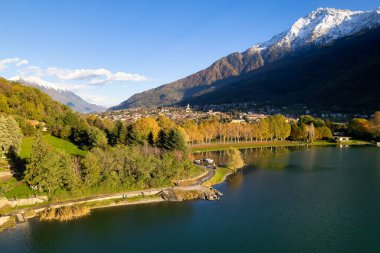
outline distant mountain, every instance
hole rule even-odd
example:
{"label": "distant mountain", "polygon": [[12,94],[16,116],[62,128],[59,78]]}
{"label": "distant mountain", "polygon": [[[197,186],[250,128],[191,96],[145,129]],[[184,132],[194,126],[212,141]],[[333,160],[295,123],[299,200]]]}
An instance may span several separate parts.
{"label": "distant mountain", "polygon": [[[291,82],[299,83],[306,79],[308,73],[301,70],[297,72],[286,65],[290,61],[294,64],[298,63],[298,67],[302,68],[304,63],[308,61],[308,54],[312,54],[316,50],[315,56],[324,55],[324,62],[319,62],[314,59],[319,65],[313,66],[316,72],[320,71],[329,73],[325,77],[338,75],[340,71],[350,73],[349,69],[358,65],[355,61],[353,66],[346,65],[347,69],[341,69],[326,63],[333,62],[332,56],[328,54],[339,48],[334,46],[335,42],[343,38],[355,38],[361,34],[369,31],[378,32],[377,28],[380,24],[380,8],[373,11],[360,11],[340,10],[328,8],[320,8],[306,16],[301,18],[287,31],[277,35],[267,42],[257,44],[242,53],[234,53],[220,59],[204,70],[174,82],[134,95],[119,105],[110,109],[123,109],[133,107],[150,107],[182,104],[187,102],[196,103],[207,103],[211,104],[229,102],[227,101],[242,102],[254,101],[259,98],[255,96],[248,96],[247,91],[234,91],[233,96],[227,90],[232,91],[237,81],[241,83],[243,79],[247,86],[256,84],[256,73],[269,73],[265,77],[261,74],[260,89],[265,90],[269,83],[274,82],[274,78],[281,69],[283,76],[289,73],[287,77]],[[280,84],[285,80],[277,80],[276,87],[278,91],[275,98],[281,97],[281,91],[285,92],[288,86]],[[344,54],[351,55],[353,61],[357,58],[355,43],[351,45]],[[357,44],[364,47],[373,46],[377,44],[367,44],[363,41]],[[322,76],[313,76],[313,82],[318,82]],[[265,99],[274,100],[273,96],[268,95]],[[331,48],[322,54],[322,48]],[[329,82],[334,81],[323,79],[319,81]],[[340,64],[339,59],[333,64]],[[302,97],[302,91],[298,94]],[[365,73],[366,69],[361,69]],[[363,81],[367,81],[364,77]]]}
{"label": "distant mountain", "polygon": [[70,107],[75,111],[83,113],[102,112],[106,110],[106,108],[101,106],[89,103],[84,100],[73,92],[68,90],[59,89],[44,85],[31,81],[22,78],[18,78],[17,82],[27,86],[31,86],[39,89],[50,96],[54,100],[66,105]]}

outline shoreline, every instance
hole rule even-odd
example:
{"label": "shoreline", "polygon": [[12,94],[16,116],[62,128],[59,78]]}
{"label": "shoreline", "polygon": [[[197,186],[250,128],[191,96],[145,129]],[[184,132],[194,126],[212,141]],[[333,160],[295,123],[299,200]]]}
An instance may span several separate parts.
{"label": "shoreline", "polygon": [[[186,186],[179,186],[155,188],[111,194],[104,194],[90,197],[74,199],[65,201],[27,207],[4,214],[0,217],[8,217],[16,222],[9,222],[9,226],[1,227],[0,233],[7,229],[15,227],[19,223],[25,222],[29,219],[37,217],[44,211],[54,208],[73,207],[83,205],[92,210],[122,206],[150,204],[155,203],[176,201],[180,202],[188,200],[200,199],[215,200],[219,197],[207,198],[207,189],[214,192],[216,197],[222,195],[221,193],[211,187],[225,182],[231,176],[237,173],[237,171],[230,171],[224,172],[223,176],[216,181],[213,181],[213,177],[217,175],[216,171],[223,168],[215,168],[212,175],[203,173],[194,178],[182,180],[178,181],[198,182],[199,183]],[[272,147],[308,146],[327,146],[338,145],[338,143],[325,142],[309,143],[297,143],[286,141],[282,141],[280,146],[278,141],[275,143],[271,142],[259,143],[255,142],[251,143],[225,143],[223,147],[218,144],[208,144],[194,150],[193,146],[191,147],[193,152],[201,152],[221,151],[227,149],[228,147],[249,148]],[[185,194],[189,193],[190,197],[170,199],[166,199],[160,194],[166,191],[179,191]],[[371,143],[360,141],[356,143],[355,141],[350,145],[375,145]],[[26,212],[33,212],[36,214],[27,218]],[[209,177],[205,182],[200,180],[205,177]],[[136,201],[127,202],[129,200],[137,197]],[[204,151],[198,149],[208,149]],[[269,143],[276,145],[268,145]]]}
{"label": "shoreline", "polygon": [[[112,207],[123,206],[148,204],[164,202],[179,202],[194,199],[217,200],[221,193],[211,187],[202,186],[206,177],[208,181],[214,174],[214,171],[208,171],[192,179],[186,179],[192,182],[198,180],[198,184],[194,184],[186,186],[176,186],[170,187],[154,188],[136,191],[132,191],[120,193],[100,195],[92,197],[82,198],[60,202],[48,203],[22,208],[5,213],[0,216],[4,221],[13,220],[15,221],[11,223],[0,223],[0,232],[17,226],[17,224],[25,222],[29,219],[38,217],[45,212],[50,210],[69,209],[74,209],[80,207],[88,208],[90,211],[88,214],[93,210]],[[77,216],[73,214],[72,219],[75,219],[81,217],[81,215]]]}
{"label": "shoreline", "polygon": [[340,144],[345,145],[354,146],[367,145],[371,145],[376,146],[372,143],[367,141],[357,140],[350,140],[350,141],[339,143],[340,142],[319,141],[311,143],[306,142],[284,141],[258,141],[248,142],[226,143],[216,143],[196,144],[190,146],[191,151],[195,153],[200,152],[204,152],[221,151],[226,150],[231,147],[239,149],[254,148],[260,148],[283,147],[301,147],[306,146],[304,147],[311,146],[339,146]]}

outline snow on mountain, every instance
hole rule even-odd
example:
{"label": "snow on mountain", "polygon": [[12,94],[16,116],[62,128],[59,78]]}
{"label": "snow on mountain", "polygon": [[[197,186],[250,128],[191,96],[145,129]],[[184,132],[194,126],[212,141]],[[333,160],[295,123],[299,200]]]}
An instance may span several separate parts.
{"label": "snow on mountain", "polygon": [[82,112],[82,113],[101,112],[107,110],[104,107],[89,103],[73,92],[64,88],[58,87],[51,83],[38,78],[31,78],[15,77],[10,79],[13,81],[16,81],[24,85],[34,87],[39,89],[43,92],[50,96],[52,99],[57,101],[70,107],[75,111]]}
{"label": "snow on mountain", "polygon": [[380,25],[380,8],[372,11],[358,11],[342,10],[330,8],[319,8],[308,15],[297,20],[288,31],[279,34],[275,36],[267,42],[256,44],[247,51],[261,51],[271,47],[293,50],[305,46],[315,44],[326,44],[340,38],[347,36],[352,35],[365,29],[370,29]]}

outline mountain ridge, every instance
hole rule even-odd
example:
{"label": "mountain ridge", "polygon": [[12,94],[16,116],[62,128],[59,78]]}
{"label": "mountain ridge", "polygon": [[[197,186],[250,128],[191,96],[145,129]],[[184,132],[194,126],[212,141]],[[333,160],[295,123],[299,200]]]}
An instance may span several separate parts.
{"label": "mountain ridge", "polygon": [[102,112],[106,110],[106,108],[98,105],[89,103],[73,92],[69,90],[61,89],[52,87],[39,83],[32,81],[20,77],[14,80],[14,81],[18,82],[24,85],[33,87],[37,88],[48,95],[54,100],[66,105],[73,109],[75,111],[83,113]]}
{"label": "mountain ridge", "polygon": [[135,107],[151,107],[173,105],[197,95],[210,88],[210,85],[215,82],[257,70],[267,64],[278,60],[289,54],[301,49],[312,47],[316,45],[327,45],[340,38],[354,34],[367,29],[372,29],[380,25],[380,8],[372,11],[359,11],[341,10],[329,8],[320,8],[299,19],[286,31],[276,35],[266,42],[256,44],[244,51],[230,54],[216,61],[207,68],[191,75],[171,83],[160,86],[134,95],[119,105],[109,109],[114,110]]}

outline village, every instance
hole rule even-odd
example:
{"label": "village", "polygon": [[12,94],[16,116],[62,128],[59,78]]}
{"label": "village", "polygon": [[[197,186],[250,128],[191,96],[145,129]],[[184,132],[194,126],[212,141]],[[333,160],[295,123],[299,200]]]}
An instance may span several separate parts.
{"label": "village", "polygon": [[114,121],[122,121],[128,123],[133,123],[142,118],[156,117],[163,115],[177,122],[182,122],[186,120],[195,120],[216,118],[223,121],[235,123],[254,122],[260,119],[266,118],[271,115],[280,114],[284,115],[288,121],[294,120],[296,121],[301,115],[309,115],[317,118],[328,119],[335,122],[347,122],[352,118],[369,118],[374,115],[366,114],[352,114],[328,112],[317,112],[312,109],[302,105],[290,108],[286,107],[277,108],[267,105],[265,106],[254,103],[232,103],[230,104],[200,106],[191,106],[188,104],[184,107],[173,106],[169,107],[147,108],[133,108],[121,110],[110,111],[94,114],[104,119],[108,119]]}

